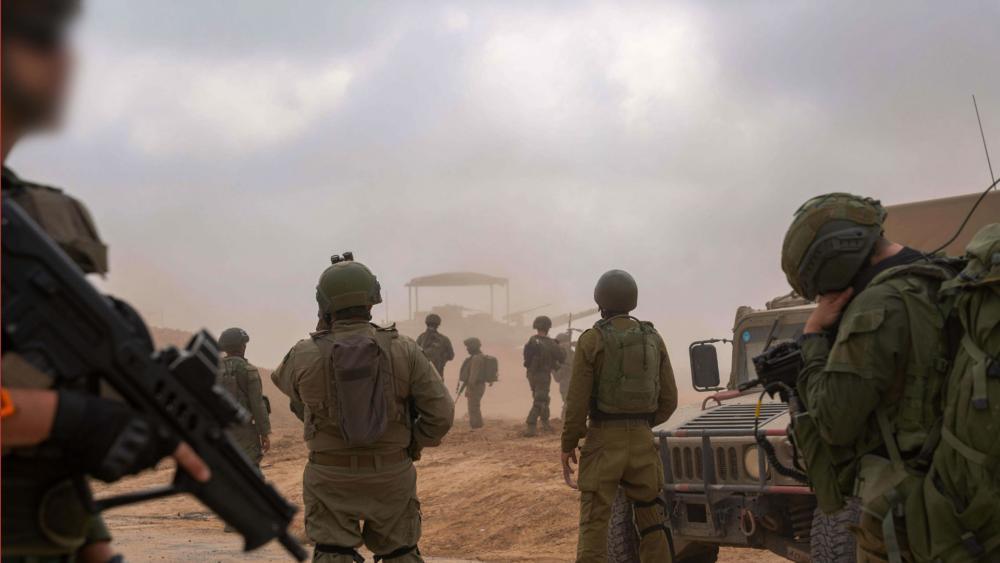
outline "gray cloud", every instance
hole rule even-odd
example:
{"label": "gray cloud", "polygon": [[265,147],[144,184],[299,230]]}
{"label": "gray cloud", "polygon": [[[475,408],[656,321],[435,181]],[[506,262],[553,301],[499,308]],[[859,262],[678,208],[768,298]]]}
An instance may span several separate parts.
{"label": "gray cloud", "polygon": [[786,289],[777,262],[779,240],[793,210],[810,194],[837,189],[871,194],[891,203],[971,192],[985,185],[986,173],[969,95],[978,93],[988,134],[1000,150],[999,4],[995,2],[671,3],[548,2],[544,3],[124,2],[92,2],[80,29],[83,66],[74,115],[64,136],[29,142],[11,160],[23,175],[66,187],[87,200],[113,248],[108,288],[134,301],[154,322],[182,328],[242,325],[255,335],[257,361],[273,365],[313,321],[312,287],[329,254],[350,248],[377,270],[387,291],[391,318],[405,315],[407,278],[443,270],[478,270],[512,277],[514,306],[555,302],[554,311],[588,306],[593,281],[610,266],[631,269],[642,284],[641,313],[663,328],[679,365],[688,340],[726,332],[738,304],[761,304]]}

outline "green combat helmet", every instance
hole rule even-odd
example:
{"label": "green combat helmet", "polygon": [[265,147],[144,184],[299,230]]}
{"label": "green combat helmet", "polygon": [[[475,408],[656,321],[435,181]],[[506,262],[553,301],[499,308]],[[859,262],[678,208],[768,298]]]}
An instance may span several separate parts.
{"label": "green combat helmet", "polygon": [[594,300],[602,312],[611,312],[617,314],[626,314],[637,308],[638,290],[635,279],[626,271],[616,269],[607,271],[599,279],[594,290]]}
{"label": "green combat helmet", "polygon": [[542,315],[535,318],[532,325],[533,329],[538,330],[548,331],[552,327],[552,323],[551,319],[547,316]]}
{"label": "green combat helmet", "polygon": [[219,349],[225,352],[231,353],[240,352],[250,340],[247,332],[240,328],[236,327],[224,329],[218,340]]}
{"label": "green combat helmet", "polygon": [[869,259],[876,243],[881,237],[887,212],[878,200],[842,193],[832,193],[811,198],[798,209],[784,239],[782,250],[782,268],[791,287],[806,299],[814,300],[820,294],[846,289]]}
{"label": "green combat helmet", "polygon": [[376,277],[368,267],[361,263],[354,261],[353,253],[345,252],[343,256],[335,255],[331,257],[332,265],[327,268],[320,277],[316,290],[316,298],[321,315],[332,314],[344,309],[355,307],[370,307],[382,302],[380,291],[380,285]]}
{"label": "green combat helmet", "polygon": [[425,318],[425,322],[426,326],[435,328],[439,327],[442,321],[440,316],[434,313],[430,313]]}
{"label": "green combat helmet", "polygon": [[481,342],[479,338],[475,337],[471,337],[464,340],[464,344],[470,353],[476,352],[481,350]]}

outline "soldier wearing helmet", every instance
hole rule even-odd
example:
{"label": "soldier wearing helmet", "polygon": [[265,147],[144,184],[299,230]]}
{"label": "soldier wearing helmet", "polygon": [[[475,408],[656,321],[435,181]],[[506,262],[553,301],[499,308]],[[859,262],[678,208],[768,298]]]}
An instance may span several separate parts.
{"label": "soldier wearing helmet", "polygon": [[275,385],[291,399],[293,410],[304,422],[304,438],[310,453],[303,477],[306,534],[315,544],[314,561],[322,563],[352,563],[363,560],[355,548],[363,544],[379,558],[402,563],[422,562],[418,547],[421,531],[414,464],[422,448],[437,446],[453,424],[454,403],[434,367],[414,341],[391,330],[371,324],[371,307],[381,302],[380,285],[371,270],[347,253],[336,257],[320,277],[316,292],[321,329],[294,345],[272,376]]}
{"label": "soldier wearing helmet", "polygon": [[[100,516],[92,512],[85,484],[92,475],[108,481],[149,468],[171,452],[188,474],[204,482],[210,471],[188,445],[179,444],[170,432],[117,399],[99,396],[90,385],[97,380],[89,377],[70,380],[51,376],[51,365],[36,365],[37,358],[30,358],[5,345],[2,357],[4,408],[2,428],[3,457],[1,477],[3,512],[0,550],[4,563],[56,561],[111,561],[110,535]],[[84,203],[56,188],[24,180],[6,166],[8,156],[22,137],[58,127],[67,96],[73,58],[66,31],[79,9],[79,0],[4,0],[0,5],[2,90],[0,119],[3,167],[2,194],[21,207],[55,243],[87,274],[108,272],[107,250]]]}
{"label": "soldier wearing helmet", "polygon": [[258,369],[247,361],[245,357],[249,336],[242,328],[232,327],[223,331],[218,340],[219,348],[225,355],[222,361],[220,383],[251,415],[251,420],[245,425],[233,428],[229,432],[247,456],[259,466],[263,456],[270,448],[270,435],[269,405],[268,399],[263,394],[262,385]]}
{"label": "soldier wearing helmet", "polygon": [[527,377],[532,395],[533,401],[526,420],[526,429],[523,436],[532,437],[537,435],[537,425],[540,418],[543,431],[553,431],[550,422],[550,391],[552,375],[565,362],[565,353],[556,341],[547,335],[553,324],[548,316],[539,316],[534,319],[532,326],[536,332],[525,345],[523,351],[524,365],[527,370]]}
{"label": "soldier wearing helmet", "polygon": [[[610,270],[599,278],[593,295],[603,318],[581,335],[577,343],[561,441],[563,473],[567,483],[581,491],[581,506],[577,562],[604,562],[607,557],[607,531],[616,494],[621,487],[635,508],[635,519],[640,538],[640,558],[643,563],[671,561],[670,540],[660,499],[663,469],[651,428],[667,420],[677,407],[677,390],[665,343],[651,323],[639,320],[629,315],[638,305],[638,286],[631,275],[621,270]],[[572,464],[579,462],[579,480],[572,483]],[[577,449],[581,438],[585,441],[578,458]]]}
{"label": "soldier wearing helmet", "polygon": [[445,366],[449,361],[453,360],[455,356],[452,344],[449,338],[440,332],[441,318],[438,314],[432,313],[426,316],[425,321],[426,329],[417,339],[417,343],[423,350],[426,356],[431,360],[441,377],[444,378],[444,370]]}
{"label": "soldier wearing helmet", "polygon": [[460,369],[459,383],[460,394],[463,390],[467,399],[469,422],[471,429],[477,429],[484,426],[481,406],[481,402],[487,386],[497,381],[497,360],[492,356],[487,355],[482,352],[482,344],[479,338],[475,337],[465,339],[464,344],[469,355],[464,361]]}
{"label": "soldier wearing helmet", "polygon": [[796,418],[795,431],[820,508],[829,513],[839,510],[853,493],[860,496],[863,508],[857,535],[857,561],[913,560],[907,540],[907,523],[917,529],[908,539],[915,541],[927,535],[919,530],[919,522],[904,522],[906,500],[919,488],[936,439],[942,391],[949,358],[944,330],[945,319],[936,298],[940,284],[952,275],[949,269],[918,251],[887,240],[881,229],[887,213],[877,200],[844,193],[833,193],[811,198],[797,210],[783,242],[781,264],[791,288],[818,304],[806,322],[800,342],[804,366],[797,380],[797,391],[808,412]]}

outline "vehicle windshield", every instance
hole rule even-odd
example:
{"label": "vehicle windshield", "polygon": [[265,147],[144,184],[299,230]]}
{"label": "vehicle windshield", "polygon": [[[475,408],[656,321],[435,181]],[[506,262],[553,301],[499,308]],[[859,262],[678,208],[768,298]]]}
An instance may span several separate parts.
{"label": "vehicle windshield", "polygon": [[[772,325],[768,325],[748,326],[742,327],[736,335],[736,344],[738,348],[737,378],[736,385],[741,384],[757,377],[756,371],[752,359],[764,351]],[[779,321],[779,325],[775,331],[773,345],[796,339],[801,335],[804,327],[804,322],[791,322],[787,323]]]}

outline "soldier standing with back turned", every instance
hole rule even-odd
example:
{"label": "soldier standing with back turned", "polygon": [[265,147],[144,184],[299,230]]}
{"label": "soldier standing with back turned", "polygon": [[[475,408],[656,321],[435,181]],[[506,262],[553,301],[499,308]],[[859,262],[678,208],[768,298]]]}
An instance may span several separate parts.
{"label": "soldier standing with back turned", "polygon": [[371,323],[371,307],[381,302],[380,287],[373,272],[346,253],[343,260],[338,255],[320,277],[316,294],[322,328],[294,346],[271,377],[275,383],[292,400],[293,412],[303,415],[305,441],[310,453],[303,477],[306,534],[315,544],[315,563],[353,563],[363,561],[356,548],[364,543],[381,560],[402,563],[423,562],[417,546],[421,535],[421,512],[417,494],[415,461],[423,447],[437,446],[453,424],[454,404],[442,381],[415,341]]}
{"label": "soldier standing with back turned", "polygon": [[248,424],[229,429],[231,435],[250,460],[259,466],[263,456],[270,448],[270,430],[269,411],[266,398],[263,394],[262,385],[258,369],[246,360],[245,355],[249,336],[243,329],[236,327],[223,330],[218,341],[219,349],[226,354],[222,361],[220,383],[251,415],[251,420]]}
{"label": "soldier standing with back turned", "polygon": [[547,316],[537,316],[532,325],[536,332],[525,345],[523,350],[524,364],[533,399],[532,406],[527,417],[524,436],[532,437],[537,435],[537,422],[541,419],[543,431],[553,431],[550,422],[550,391],[552,375],[561,366],[565,359],[564,352],[556,341],[548,336],[553,321]]}
{"label": "soldier standing with back turned", "polygon": [[[460,390],[464,390],[467,400],[470,428],[476,429],[484,426],[481,408],[481,404],[487,385],[491,385],[496,379],[496,360],[482,353],[480,338],[470,337],[464,341],[469,356],[464,360],[460,370],[459,380],[460,384]],[[492,369],[490,365],[492,360]]]}
{"label": "soldier standing with back turned", "polygon": [[432,313],[426,316],[425,320],[426,330],[418,336],[417,343],[423,350],[425,355],[429,358],[440,376],[444,379],[444,372],[445,366],[449,361],[453,360],[455,356],[452,344],[449,338],[438,331],[442,321],[439,315]]}
{"label": "soldier standing with back turned", "polygon": [[671,560],[670,542],[660,495],[663,481],[663,466],[650,428],[666,421],[677,407],[677,390],[665,343],[651,323],[638,320],[628,314],[637,306],[637,286],[631,275],[621,270],[612,270],[601,276],[594,290],[595,300],[601,310],[602,319],[580,336],[577,345],[562,436],[562,461],[565,480],[571,484],[572,463],[577,463],[577,447],[580,439],[585,439],[579,458],[580,522],[577,561],[586,563],[607,561],[607,531],[614,499],[620,486],[635,508],[635,520],[640,536],[640,558],[643,563],[663,563]]}
{"label": "soldier standing with back turned", "polygon": [[832,193],[810,199],[799,208],[785,236],[782,252],[782,267],[793,290],[818,303],[805,325],[801,341],[804,366],[797,380],[797,390],[807,412],[796,417],[795,435],[820,507],[829,513],[841,506],[849,495],[861,496],[862,516],[856,531],[858,562],[914,561],[907,542],[904,515],[907,499],[918,493],[933,452],[942,413],[942,389],[949,364],[944,315],[937,298],[940,285],[954,273],[922,253],[883,238],[882,226],[887,213],[877,200],[841,193]]}
{"label": "soldier standing with back turned", "polygon": [[575,349],[571,340],[571,331],[558,333],[556,339],[563,351],[565,359],[553,375],[558,385],[560,394],[563,404],[561,414],[561,419],[565,421],[566,405],[566,401],[570,383]]}

